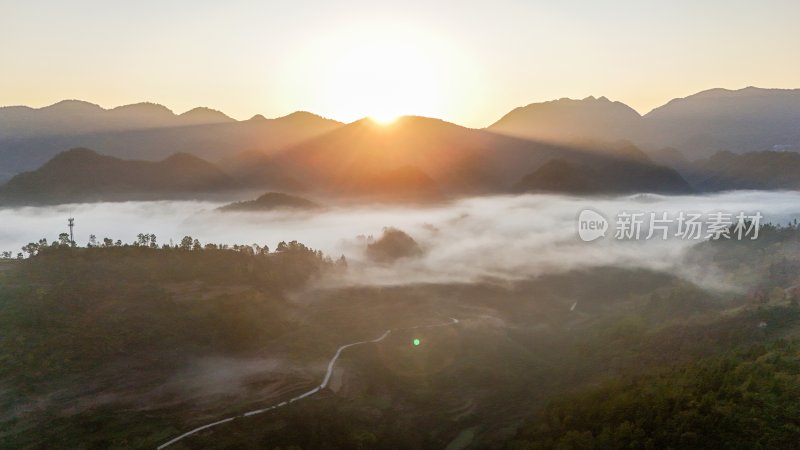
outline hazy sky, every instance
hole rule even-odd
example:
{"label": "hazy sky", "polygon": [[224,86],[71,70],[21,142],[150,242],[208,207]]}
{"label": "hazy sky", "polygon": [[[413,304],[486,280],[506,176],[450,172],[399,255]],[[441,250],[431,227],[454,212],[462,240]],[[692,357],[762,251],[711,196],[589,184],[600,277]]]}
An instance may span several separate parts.
{"label": "hazy sky", "polygon": [[40,107],[67,98],[80,98],[108,107],[153,100],[181,113],[195,106],[211,106],[241,120],[259,113],[271,118],[302,109],[346,121],[369,115],[419,114],[438,117],[469,126],[485,127],[516,106],[563,97],[606,96],[646,112],[672,98],[714,87],[800,87],[800,1],[794,0],[738,1],[576,1],[427,1],[408,0],[388,2],[353,0],[331,2],[230,0],[226,1],[174,0],[123,2],[91,0],[55,1],[0,1],[0,105],[23,104]]}

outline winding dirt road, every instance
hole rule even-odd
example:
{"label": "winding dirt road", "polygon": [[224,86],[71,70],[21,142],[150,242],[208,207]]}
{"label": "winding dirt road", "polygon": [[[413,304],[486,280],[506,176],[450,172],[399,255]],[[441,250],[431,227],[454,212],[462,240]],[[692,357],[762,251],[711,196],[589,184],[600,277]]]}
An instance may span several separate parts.
{"label": "winding dirt road", "polygon": [[437,324],[408,327],[385,331],[381,336],[375,339],[355,342],[340,346],[329,362],[325,376],[320,385],[304,393],[287,400],[265,408],[250,411],[223,419],[195,428],[160,445],[156,448],[159,450],[163,449],[183,439],[199,432],[234,420],[238,418],[248,417],[264,413],[284,406],[315,394],[321,390],[327,387],[338,359],[343,351],[348,348],[369,343],[376,343],[382,341],[393,331],[438,327],[452,325],[459,323],[459,320],[451,317],[449,322]]}

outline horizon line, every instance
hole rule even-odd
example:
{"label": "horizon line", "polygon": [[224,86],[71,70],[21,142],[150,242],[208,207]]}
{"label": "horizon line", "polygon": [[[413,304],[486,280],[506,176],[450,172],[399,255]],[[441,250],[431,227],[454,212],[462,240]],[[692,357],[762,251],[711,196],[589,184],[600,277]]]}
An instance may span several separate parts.
{"label": "horizon line", "polygon": [[[177,118],[196,110],[206,110],[214,113],[218,113],[233,121],[238,123],[261,119],[266,120],[279,120],[297,114],[309,114],[323,119],[337,122],[346,125],[368,119],[375,119],[371,116],[367,115],[351,121],[345,121],[307,110],[300,109],[281,115],[273,117],[267,117],[259,112],[247,118],[241,119],[235,118],[221,110],[207,106],[196,106],[180,113],[162,103],[149,100],[123,104],[110,107],[106,107],[92,101],[76,98],[65,98],[43,106],[35,106],[20,104],[0,105],[0,110],[12,108],[27,108],[33,110],[43,110],[67,102],[76,102],[93,106],[107,112],[130,106],[145,105],[150,105],[164,108]],[[676,100],[682,100],[697,95],[713,91],[737,92],[749,89],[754,89],[766,91],[796,91],[800,88],[766,88],[750,85],[740,88],[730,88],[714,87],[701,90],[683,97],[674,97],[644,113],[640,111],[621,100],[614,100],[602,95],[598,96],[592,95],[581,98],[566,97],[554,98],[548,100],[536,101],[513,107],[493,122],[482,127],[475,127],[466,125],[440,117],[428,116],[410,113],[399,115],[395,118],[410,117],[420,117],[444,121],[461,127],[473,129],[486,129],[513,111],[533,105],[550,103],[567,100],[572,101],[598,100],[604,99],[612,103],[619,103],[629,108],[640,116],[644,117],[656,110]],[[214,124],[214,121],[207,124]]]}

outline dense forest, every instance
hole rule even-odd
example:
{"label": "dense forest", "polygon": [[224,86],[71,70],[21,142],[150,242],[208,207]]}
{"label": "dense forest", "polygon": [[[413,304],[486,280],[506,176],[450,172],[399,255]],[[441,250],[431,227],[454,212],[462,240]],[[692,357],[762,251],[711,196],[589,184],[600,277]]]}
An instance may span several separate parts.
{"label": "dense forest", "polygon": [[[332,259],[298,242],[281,242],[275,246],[210,244],[188,236],[176,243],[162,243],[152,234],[141,233],[134,242],[92,238],[86,246],[74,246],[67,234],[25,245],[23,258],[0,259],[0,383],[2,448],[151,448],[193,427],[286,399],[319,385],[325,363],[343,343],[373,339],[389,329],[396,330],[385,341],[345,352],[330,387],[308,399],[272,413],[236,421],[196,435],[174,448],[759,448],[793,448],[792,435],[796,433],[798,364],[796,339],[800,334],[800,310],[796,299],[798,226],[762,226],[759,240],[724,240],[699,244],[687,256],[687,263],[719,266],[723,279],[738,280],[744,289],[720,293],[664,272],[607,267],[547,275],[511,283],[494,282],[330,287],[325,281],[354,270],[355,262]],[[364,243],[365,258],[422,251],[410,237],[390,227],[379,241]],[[457,316],[459,325],[425,330],[418,326],[445,321]]]}
{"label": "dense forest", "polygon": [[522,428],[508,449],[710,449],[783,449],[800,448],[800,351],[797,343],[780,340],[766,345],[752,346],[693,364],[670,369],[656,375],[614,380],[589,391],[556,400],[538,413],[532,421]]}

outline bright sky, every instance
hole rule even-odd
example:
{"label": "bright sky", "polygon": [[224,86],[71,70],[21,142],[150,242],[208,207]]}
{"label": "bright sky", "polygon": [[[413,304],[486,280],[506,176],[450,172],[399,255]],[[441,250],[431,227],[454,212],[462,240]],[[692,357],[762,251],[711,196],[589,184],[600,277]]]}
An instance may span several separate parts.
{"label": "bright sky", "polygon": [[369,115],[381,119],[404,113],[431,116],[474,127],[485,127],[516,106],[563,97],[606,96],[626,103],[643,113],[671,99],[714,87],[800,87],[800,4],[797,0],[723,1],[560,0],[430,1],[407,0],[388,2],[360,0],[327,1],[189,0],[119,2],[104,0],[0,0],[0,105],[24,104],[39,107],[67,98],[83,99],[108,107],[143,101],[159,102],[179,113],[197,106],[209,106],[242,120],[258,113],[274,118],[301,109],[348,122]]}

